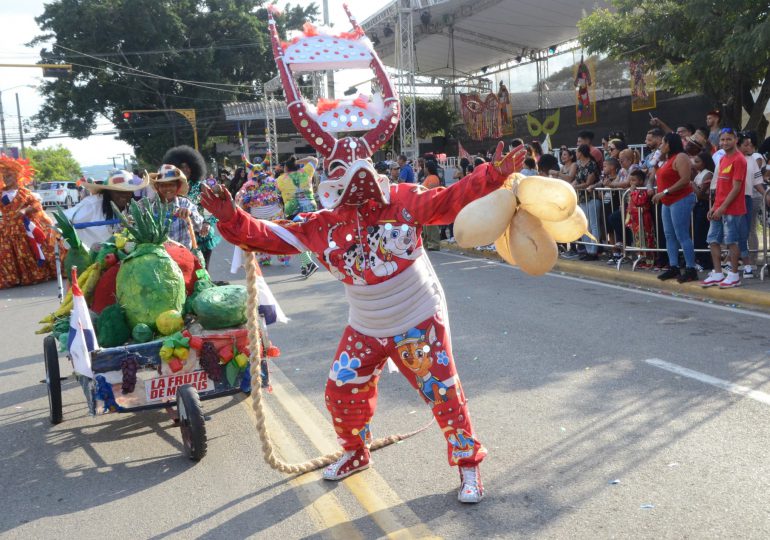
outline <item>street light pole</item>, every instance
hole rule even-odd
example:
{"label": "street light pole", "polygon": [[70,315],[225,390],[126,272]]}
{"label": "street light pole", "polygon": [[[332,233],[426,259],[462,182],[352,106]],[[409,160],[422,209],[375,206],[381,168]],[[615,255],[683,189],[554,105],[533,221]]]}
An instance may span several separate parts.
{"label": "street light pole", "polygon": [[2,136],[2,152],[7,154],[7,141],[6,136],[4,115],[2,103],[2,93],[0,90],[0,129]]}
{"label": "street light pole", "polygon": [[20,137],[21,153],[21,158],[24,159],[25,157],[25,149],[23,132],[21,112],[20,114],[19,96],[18,93],[15,93],[16,104],[18,120],[19,132]]}

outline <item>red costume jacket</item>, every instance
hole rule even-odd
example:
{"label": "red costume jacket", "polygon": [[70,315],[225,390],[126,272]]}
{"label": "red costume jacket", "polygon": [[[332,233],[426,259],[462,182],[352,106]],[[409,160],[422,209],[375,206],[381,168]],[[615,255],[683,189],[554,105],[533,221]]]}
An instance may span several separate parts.
{"label": "red costume jacket", "polygon": [[347,284],[360,285],[381,283],[401,273],[423,254],[421,236],[422,226],[451,224],[462,207],[500,187],[505,179],[489,164],[482,164],[466,177],[447,188],[428,189],[412,184],[390,185],[390,204],[369,201],[361,206],[340,206],[334,209],[302,214],[303,222],[269,222],[255,219],[239,208],[231,221],[218,223],[219,230],[226,239],[246,250],[278,254],[293,254],[308,250],[316,253],[321,263],[337,278]]}

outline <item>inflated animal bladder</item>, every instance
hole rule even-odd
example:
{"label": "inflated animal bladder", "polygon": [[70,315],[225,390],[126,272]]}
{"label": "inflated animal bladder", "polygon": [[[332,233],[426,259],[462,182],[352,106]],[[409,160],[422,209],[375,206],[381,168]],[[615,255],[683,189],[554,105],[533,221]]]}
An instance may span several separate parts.
{"label": "inflated animal bladder", "polygon": [[543,275],[552,269],[558,259],[558,251],[556,243],[543,226],[541,220],[520,207],[514,216],[506,233],[511,257],[523,272],[536,276]]}
{"label": "inflated animal bladder", "polygon": [[560,242],[564,243],[576,241],[584,235],[588,234],[588,224],[587,219],[582,209],[578,206],[570,217],[562,221],[555,222],[542,220],[542,226],[556,242]]}
{"label": "inflated animal bladder", "polygon": [[519,179],[516,184],[515,191],[520,207],[539,219],[549,221],[563,221],[572,215],[577,205],[577,196],[573,186],[561,180],[537,176],[531,176]]}
{"label": "inflated animal bladder", "polygon": [[492,244],[503,234],[514,216],[517,206],[516,197],[510,189],[501,188],[466,205],[456,216],[454,224],[454,236],[457,243],[460,247],[468,248]]}

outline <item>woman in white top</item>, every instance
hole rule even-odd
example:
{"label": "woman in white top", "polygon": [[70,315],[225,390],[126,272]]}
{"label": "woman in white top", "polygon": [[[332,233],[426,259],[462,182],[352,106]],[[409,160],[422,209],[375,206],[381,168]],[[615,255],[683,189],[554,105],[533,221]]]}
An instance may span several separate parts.
{"label": "woman in white top", "polygon": [[[694,232],[693,237],[695,250],[708,250],[708,245],[706,241],[709,225],[707,216],[710,205],[711,184],[715,165],[710,152],[702,151],[693,158],[693,167],[696,174],[692,182],[694,192],[696,196],[696,201],[693,211],[693,226]],[[709,270],[713,268],[713,263],[709,252],[696,252],[696,262],[705,269]]]}
{"label": "woman in white top", "polygon": [[756,255],[758,248],[758,239],[756,227],[766,189],[763,182],[762,172],[765,162],[763,156],[756,151],[757,141],[757,134],[752,131],[743,131],[738,133],[738,147],[747,159],[747,170],[745,186],[746,213],[744,217],[744,224],[739,245],[741,252],[741,257],[744,264],[744,278],[754,278],[753,267],[756,261]]}
{"label": "woman in white top", "polygon": [[83,186],[93,195],[85,198],[80,203],[64,212],[67,217],[75,226],[80,240],[88,247],[105,242],[117,231],[121,228],[120,221],[113,211],[111,203],[115,204],[123,213],[133,197],[134,192],[144,189],[149,183],[149,177],[142,178],[136,177],[130,172],[124,170],[114,172],[108,179],[105,184],[99,184],[89,181],[84,182]]}

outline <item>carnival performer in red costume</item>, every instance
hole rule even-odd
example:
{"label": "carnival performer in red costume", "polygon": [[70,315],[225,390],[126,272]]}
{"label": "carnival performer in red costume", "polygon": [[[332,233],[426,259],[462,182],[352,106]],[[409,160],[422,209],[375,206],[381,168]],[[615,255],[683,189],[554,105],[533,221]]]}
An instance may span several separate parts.
{"label": "carnival performer in red costume", "polygon": [[[354,31],[334,37],[306,27],[304,36],[283,47],[279,41],[271,14],[270,25],[274,51],[292,119],[300,131],[325,159],[328,178],[318,188],[324,211],[300,214],[301,222],[259,220],[236,208],[227,190],[205,190],[201,203],[219,219],[219,229],[225,238],[246,250],[280,254],[296,254],[310,249],[330,272],[344,284],[349,306],[349,324],[345,329],[330,370],[325,397],[339,441],[346,453],[323,472],[326,480],[339,480],[370,466],[370,454],[366,444],[371,438],[369,423],[376,409],[378,377],[389,357],[429,405],[446,439],[449,465],[459,467],[461,479],[460,502],[477,503],[484,494],[478,465],[488,453],[474,432],[465,397],[454,364],[444,293],[421,243],[422,226],[451,224],[463,205],[500,187],[509,175],[522,167],[524,148],[502,157],[502,141],[492,162],[475,168],[472,174],[448,188],[427,189],[409,184],[390,185],[388,178],[375,172],[370,156],[390,138],[399,121],[399,103],[392,86],[362,29],[349,14]],[[359,67],[363,60],[374,72],[382,89],[382,95],[355,99],[359,104],[336,101],[322,113],[301,98],[289,67],[311,59],[298,56],[309,50],[331,59],[345,55],[358,60],[358,64],[339,62],[338,67]],[[336,139],[324,129],[336,118],[356,116],[359,132],[365,124],[371,128],[361,136]],[[328,130],[340,131],[339,123]]]}
{"label": "carnival performer in red costume", "polygon": [[55,237],[50,227],[51,221],[43,209],[39,201],[25,185],[32,181],[33,171],[27,160],[16,159],[2,154],[0,158],[0,224],[0,289],[32,284],[52,279],[56,276],[54,252]]}

